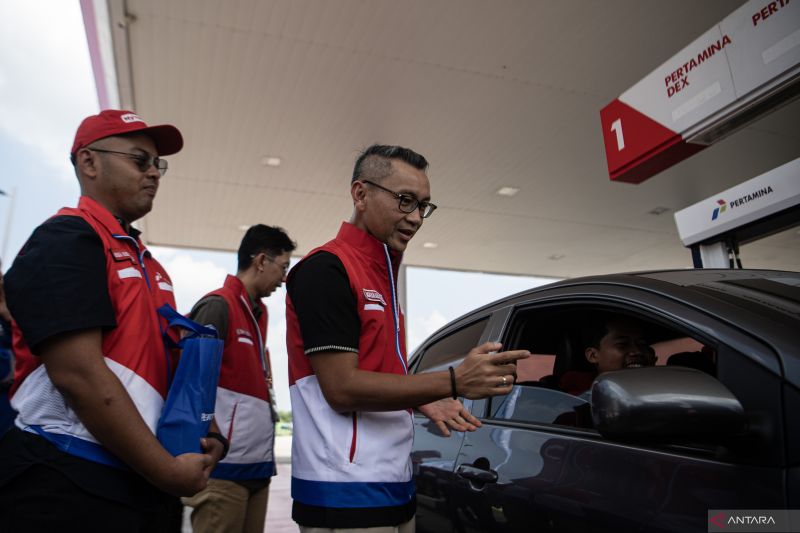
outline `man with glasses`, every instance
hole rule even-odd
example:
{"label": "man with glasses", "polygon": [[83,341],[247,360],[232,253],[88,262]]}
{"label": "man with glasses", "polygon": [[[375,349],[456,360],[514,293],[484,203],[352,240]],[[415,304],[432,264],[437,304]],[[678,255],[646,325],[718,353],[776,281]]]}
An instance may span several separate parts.
{"label": "man with glasses", "polygon": [[289,273],[287,284],[287,341],[293,420],[292,477],[293,517],[303,532],[379,528],[381,532],[413,532],[416,506],[410,458],[413,435],[412,408],[416,407],[435,422],[442,432],[473,430],[481,424],[464,409],[457,397],[477,398],[510,392],[514,381],[515,361],[528,355],[526,351],[494,353],[501,345],[490,342],[471,350],[459,366],[443,371],[408,376],[403,315],[395,288],[403,251],[436,206],[430,202],[430,185],[426,174],[427,160],[412,150],[397,146],[373,145],[356,160],[350,191],[354,209],[350,222],[343,223],[336,238],[311,252]]}
{"label": "man with glasses", "polygon": [[273,452],[274,427],[277,417],[269,355],[265,344],[268,324],[267,310],[262,300],[274,292],[285,280],[295,245],[281,228],[257,224],[247,230],[238,249],[238,267],[236,275],[228,275],[223,286],[200,299],[189,315],[200,324],[212,324],[225,341],[215,409],[215,420],[229,442],[229,451],[212,472],[207,488],[194,496],[184,499],[184,504],[193,507],[191,518],[194,533],[261,533],[264,529],[270,480],[275,472]]}
{"label": "man with glasses", "polygon": [[150,126],[131,111],[105,110],[84,120],[78,128],[70,155],[82,193],[76,208],[64,208],[33,231],[6,276],[6,300],[15,319],[14,335],[17,372],[11,395],[13,407],[19,412],[14,426],[0,441],[0,523],[10,531],[50,531],[68,526],[81,531],[159,532],[176,526],[167,523],[180,495],[191,495],[205,488],[210,472],[225,450],[222,441],[215,438],[200,439],[203,453],[188,453],[174,457],[161,446],[154,433],[177,359],[165,347],[161,332],[166,325],[155,309],[165,304],[176,306],[169,276],[141,242],[139,231],[131,225],[150,211],[167,164],[159,157],[179,152],[183,144],[181,133],[172,125]]}

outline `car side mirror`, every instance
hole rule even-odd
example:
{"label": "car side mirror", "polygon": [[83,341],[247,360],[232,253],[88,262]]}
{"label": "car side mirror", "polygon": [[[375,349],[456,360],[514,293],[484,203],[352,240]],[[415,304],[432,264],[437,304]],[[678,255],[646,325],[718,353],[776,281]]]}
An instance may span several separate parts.
{"label": "car side mirror", "polygon": [[734,395],[718,380],[696,369],[674,366],[661,366],[606,372],[599,376],[592,385],[592,417],[596,428],[603,436],[620,439],[647,439],[653,437],[688,438],[707,441],[742,434],[748,426],[743,407]]}

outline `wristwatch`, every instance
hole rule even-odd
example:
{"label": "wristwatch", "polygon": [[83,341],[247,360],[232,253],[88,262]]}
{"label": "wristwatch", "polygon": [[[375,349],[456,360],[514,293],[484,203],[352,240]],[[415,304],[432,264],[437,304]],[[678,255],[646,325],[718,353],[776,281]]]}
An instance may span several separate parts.
{"label": "wristwatch", "polygon": [[230,446],[229,441],[221,434],[217,432],[210,432],[206,434],[206,438],[212,438],[218,440],[223,446],[223,452],[219,460],[225,458],[228,453]]}

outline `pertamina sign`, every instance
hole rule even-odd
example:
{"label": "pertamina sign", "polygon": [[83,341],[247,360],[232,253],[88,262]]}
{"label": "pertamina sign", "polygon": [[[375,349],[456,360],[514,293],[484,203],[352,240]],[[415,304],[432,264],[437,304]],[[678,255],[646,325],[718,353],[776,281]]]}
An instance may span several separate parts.
{"label": "pertamina sign", "polygon": [[688,157],[800,93],[800,0],[759,1],[748,2],[705,33],[600,111],[610,180],[639,183]]}
{"label": "pertamina sign", "polygon": [[674,216],[681,241],[687,247],[709,241],[761,220],[784,213],[800,204],[800,157],[757,177],[751,179],[677,212]]}

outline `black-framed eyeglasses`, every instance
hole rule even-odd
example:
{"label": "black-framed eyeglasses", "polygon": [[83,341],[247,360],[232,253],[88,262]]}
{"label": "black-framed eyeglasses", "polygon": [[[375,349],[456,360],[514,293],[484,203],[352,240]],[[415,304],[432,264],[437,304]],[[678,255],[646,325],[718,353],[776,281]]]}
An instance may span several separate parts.
{"label": "black-framed eyeglasses", "polygon": [[93,148],[86,148],[95,152],[106,153],[119,155],[127,157],[135,161],[139,170],[143,172],[147,171],[153,165],[163,177],[169,167],[167,161],[157,156],[146,154],[139,154],[116,151]]}
{"label": "black-framed eyeglasses", "polygon": [[418,209],[419,209],[421,218],[428,218],[437,207],[436,205],[427,201],[420,201],[413,196],[396,192],[369,180],[363,180],[362,178],[361,182],[369,184],[393,195],[398,201],[398,207],[402,213],[411,213]]}

